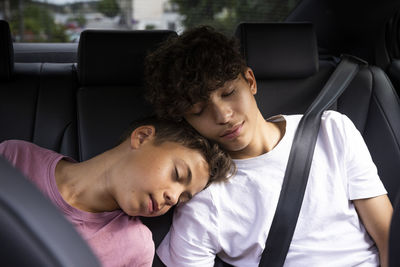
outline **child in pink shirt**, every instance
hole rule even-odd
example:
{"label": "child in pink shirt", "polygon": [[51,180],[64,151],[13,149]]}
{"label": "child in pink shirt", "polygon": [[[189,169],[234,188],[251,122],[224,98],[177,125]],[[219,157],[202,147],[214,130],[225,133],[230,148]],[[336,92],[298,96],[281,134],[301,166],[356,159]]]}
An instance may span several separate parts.
{"label": "child in pink shirt", "polygon": [[159,216],[168,211],[175,204],[186,201],[213,181],[225,179],[233,167],[231,160],[216,144],[210,143],[185,124],[180,124],[148,118],[133,124],[131,134],[119,145],[89,160],[78,163],[60,154],[37,146],[29,142],[13,140],[0,143],[0,154],[26,175],[60,210],[89,244],[104,266],[151,266],[154,254],[154,245],[150,231],[136,216]]}

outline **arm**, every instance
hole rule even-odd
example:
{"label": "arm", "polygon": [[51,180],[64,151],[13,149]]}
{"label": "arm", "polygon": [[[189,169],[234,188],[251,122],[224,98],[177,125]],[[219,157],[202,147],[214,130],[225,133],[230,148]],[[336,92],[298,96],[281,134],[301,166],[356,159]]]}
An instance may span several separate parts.
{"label": "arm", "polygon": [[382,195],[377,197],[355,200],[353,201],[360,218],[364,225],[367,231],[375,242],[378,248],[380,256],[381,266],[386,267],[388,266],[388,246],[390,225],[393,209],[387,195]]}
{"label": "arm", "polygon": [[388,198],[387,193],[379,177],[377,169],[373,161],[365,142],[360,133],[355,127],[353,123],[346,117],[343,118],[343,124],[345,135],[344,147],[346,147],[346,156],[347,176],[349,180],[349,198],[354,204],[360,219],[369,234],[375,242],[379,251],[381,266],[388,267],[388,246],[390,225],[393,208]]}

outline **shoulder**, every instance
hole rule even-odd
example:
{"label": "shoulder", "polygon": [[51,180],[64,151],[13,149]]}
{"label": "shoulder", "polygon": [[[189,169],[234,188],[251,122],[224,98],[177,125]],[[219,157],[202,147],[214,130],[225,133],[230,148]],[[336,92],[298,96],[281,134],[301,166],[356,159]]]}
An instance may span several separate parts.
{"label": "shoulder", "polygon": [[218,218],[219,212],[215,204],[213,190],[219,183],[212,184],[207,188],[197,194],[188,202],[176,207],[173,219],[173,224],[171,229],[176,235],[187,236],[207,235],[207,233],[213,233],[217,232],[218,226]]}
{"label": "shoulder", "polygon": [[51,151],[49,150],[41,147],[33,143],[27,141],[21,140],[8,140],[1,143],[0,144],[0,152],[1,154],[22,152],[29,153],[31,153],[37,151]]}
{"label": "shoulder", "polygon": [[0,154],[4,157],[9,161],[15,165],[17,161],[24,161],[24,160],[29,158],[31,154],[35,153],[37,151],[43,149],[32,143],[26,141],[18,140],[7,140],[9,141],[5,141],[0,144]]}
{"label": "shoulder", "polygon": [[179,205],[176,209],[174,216],[175,217],[179,218],[180,216],[201,217],[215,210],[214,200],[213,196],[213,192],[220,183],[213,183],[208,187],[197,194],[189,201],[186,203]]}
{"label": "shoulder", "polygon": [[130,220],[133,220],[131,232],[132,231],[134,232],[134,236],[132,236],[134,244],[134,245],[138,245],[135,247],[139,247],[138,251],[142,251],[136,256],[144,263],[142,264],[150,263],[150,265],[152,261],[155,253],[155,247],[153,239],[151,230],[145,225],[141,222],[139,218],[130,217]]}
{"label": "shoulder", "polygon": [[125,239],[126,241],[125,247],[135,248],[135,258],[140,258],[144,261],[151,259],[152,261],[155,252],[155,248],[152,236],[151,230],[145,225],[141,221],[138,217],[133,217],[123,214],[121,219],[125,222],[121,225],[117,226],[115,230],[111,230],[115,234],[117,230],[121,235],[119,240]]}
{"label": "shoulder", "polygon": [[361,137],[359,132],[352,121],[344,114],[334,111],[325,111],[321,118],[321,132],[329,136],[334,136],[336,140],[341,140],[345,142],[351,139]]}
{"label": "shoulder", "polygon": [[[97,214],[100,216],[95,216],[97,220],[90,220],[85,228],[80,231],[88,242],[101,261],[104,266],[151,266],[155,251],[155,248],[151,232],[137,217],[132,217],[125,214],[121,211],[114,211],[101,214]],[[90,225],[95,225],[94,229],[90,229]]]}
{"label": "shoulder", "polygon": [[212,183],[206,188],[197,194],[189,201],[183,204],[178,206],[176,210],[175,215],[180,214],[187,216],[193,216],[201,218],[214,217],[218,216],[219,211],[224,205],[224,201],[229,201],[235,197],[234,190],[240,187],[246,187],[246,180],[241,178],[241,174],[243,170],[238,168],[237,172],[231,177],[225,181],[216,182]]}
{"label": "shoulder", "polygon": [[22,149],[23,148],[29,148],[35,146],[34,144],[26,141],[20,140],[7,140],[0,143],[0,153],[7,152],[9,152]]}
{"label": "shoulder", "polygon": [[335,126],[344,130],[345,129],[349,127],[354,127],[353,123],[346,115],[336,111],[330,110],[323,112],[321,119],[321,123],[326,126],[330,125],[331,126]]}
{"label": "shoulder", "polygon": [[138,239],[146,243],[151,241],[152,244],[152,233],[150,229],[145,225],[142,222],[138,217],[135,217],[129,216],[123,213],[121,218],[123,221],[119,228],[122,229],[126,229],[121,231],[126,232],[130,234],[126,237],[133,239],[136,242]]}
{"label": "shoulder", "polygon": [[162,261],[168,266],[209,266],[214,260],[215,255],[220,249],[218,234],[218,226],[217,213],[213,200],[212,193],[213,183],[209,187],[199,193],[188,202],[175,208],[173,222],[169,231],[157,249],[157,253]]}
{"label": "shoulder", "polygon": [[[332,110],[326,110],[328,111],[324,111],[321,117],[321,127],[323,127],[327,128],[332,127],[338,129],[342,129],[350,127],[354,127],[354,126],[351,120],[345,115],[339,112]],[[269,121],[286,120],[289,125],[297,126],[303,116],[302,114],[295,114],[291,115],[279,115],[271,117],[267,119]]]}
{"label": "shoulder", "polygon": [[137,218],[136,217],[137,223],[136,228],[140,233],[142,240],[144,240],[147,244],[151,244],[151,248],[154,252],[153,240],[152,233],[150,229],[145,225]]}
{"label": "shoulder", "polygon": [[34,159],[39,162],[45,161],[52,158],[62,156],[56,152],[43,148],[33,143],[25,141],[19,140],[9,140],[1,143],[0,146],[0,154],[11,162],[15,165],[17,162],[31,161]]}
{"label": "shoulder", "polygon": [[361,137],[361,133],[353,122],[347,115],[334,111],[326,111],[323,115],[323,121],[324,121],[326,125],[330,125],[343,133],[344,137],[349,139],[356,138],[360,138]]}

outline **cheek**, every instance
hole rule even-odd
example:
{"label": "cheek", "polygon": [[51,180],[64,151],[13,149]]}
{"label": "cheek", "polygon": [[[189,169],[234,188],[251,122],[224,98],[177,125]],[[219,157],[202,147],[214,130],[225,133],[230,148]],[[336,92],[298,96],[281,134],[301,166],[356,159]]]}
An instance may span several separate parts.
{"label": "cheek", "polygon": [[214,125],[210,123],[207,125],[208,124],[204,124],[197,126],[197,127],[193,125],[193,126],[200,134],[208,139],[216,141],[217,139],[218,141],[218,130],[219,128]]}
{"label": "cheek", "polygon": [[126,213],[131,216],[137,216],[140,212],[140,204],[136,197],[137,197],[137,192],[132,192],[128,190],[129,191],[124,191],[120,192],[120,196],[118,198],[117,196],[117,201],[120,208]]}
{"label": "cheek", "polygon": [[159,216],[163,215],[168,212],[171,208],[171,206],[169,206],[165,205],[163,209],[162,209],[156,214],[155,215],[155,216]]}
{"label": "cheek", "polygon": [[256,103],[254,97],[243,97],[240,103],[236,103],[233,107],[235,113],[238,118],[236,119],[240,119],[244,118],[248,121],[252,121],[253,119],[257,117],[256,114],[258,112],[258,108]]}
{"label": "cheek", "polygon": [[255,104],[255,99],[253,94],[251,94],[250,89],[242,90],[242,91],[240,95],[238,95],[238,99],[234,102],[233,107],[236,111],[245,112],[250,110],[253,104]]}
{"label": "cheek", "polygon": [[186,118],[186,121],[197,131],[202,135],[205,136],[210,133],[211,125],[212,120],[206,116],[200,116],[202,117],[198,117]]}

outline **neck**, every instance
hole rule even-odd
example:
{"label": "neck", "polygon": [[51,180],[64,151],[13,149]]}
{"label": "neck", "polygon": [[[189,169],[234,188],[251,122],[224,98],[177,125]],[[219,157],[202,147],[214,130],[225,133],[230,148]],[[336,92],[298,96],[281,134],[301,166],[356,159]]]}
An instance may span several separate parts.
{"label": "neck", "polygon": [[110,181],[109,172],[109,166],[113,163],[109,161],[112,157],[113,151],[111,150],[97,156],[89,160],[79,163],[73,163],[62,160],[57,164],[55,174],[56,183],[60,193],[64,200],[70,205],[80,210],[91,212],[103,212],[115,210],[119,208],[113,196],[112,191],[109,185]]}

